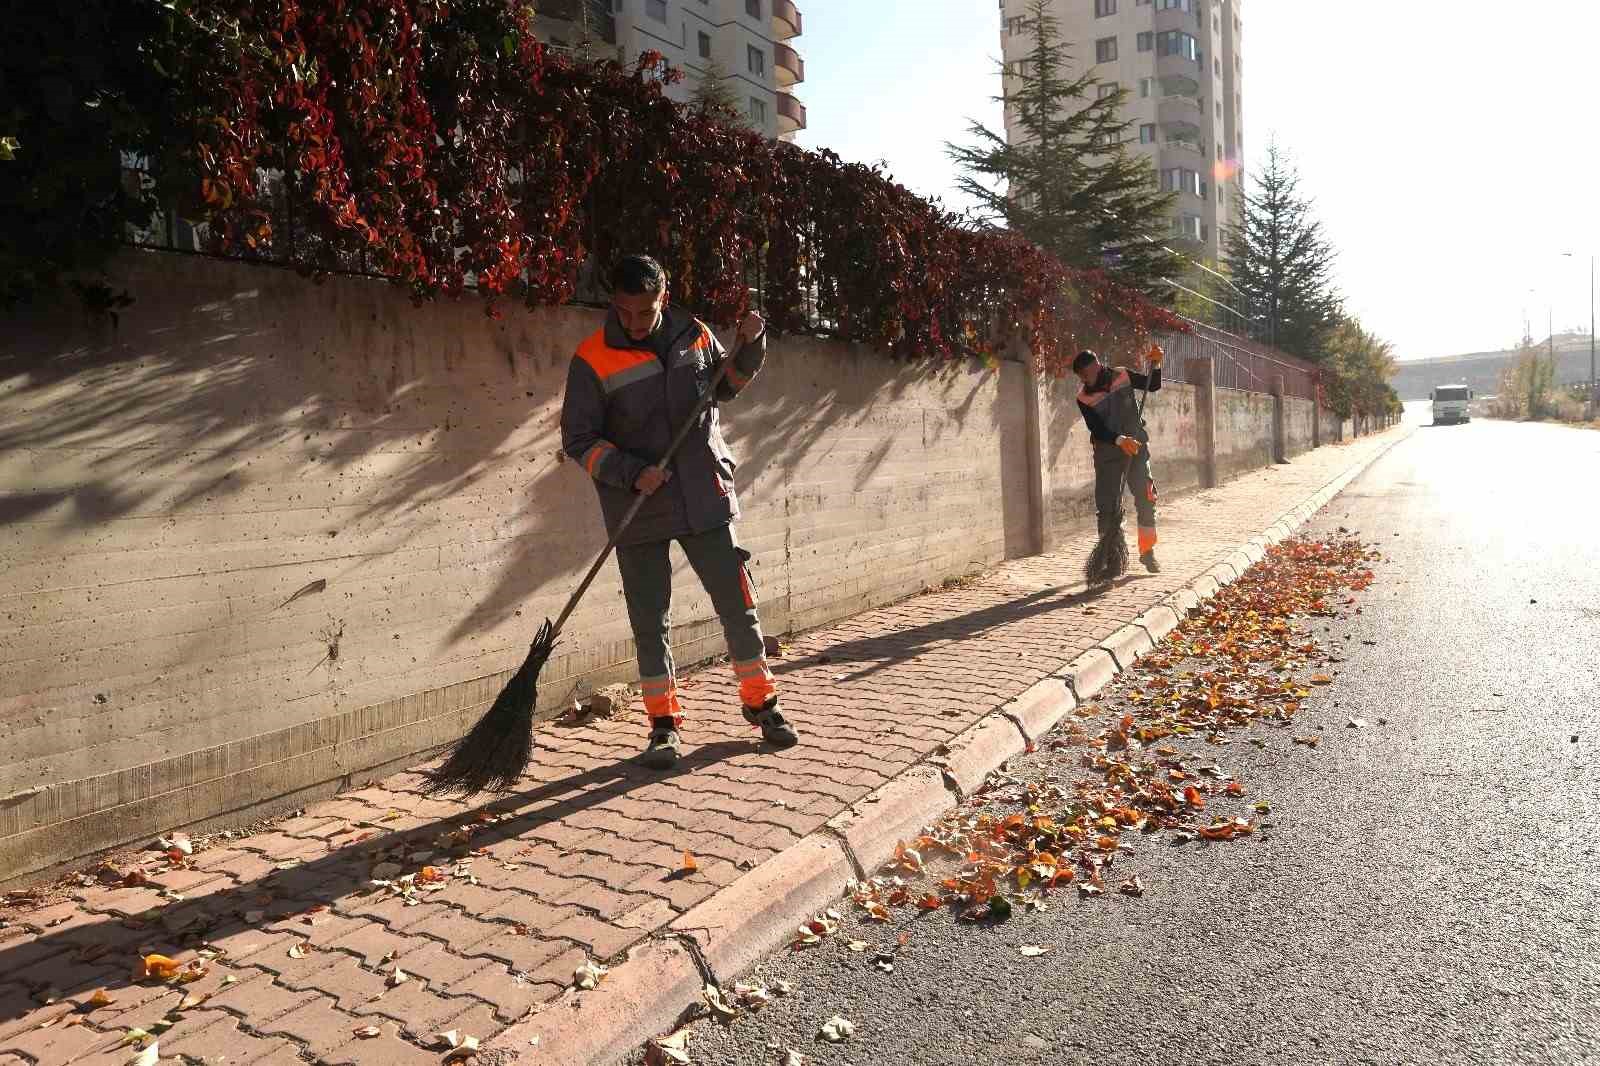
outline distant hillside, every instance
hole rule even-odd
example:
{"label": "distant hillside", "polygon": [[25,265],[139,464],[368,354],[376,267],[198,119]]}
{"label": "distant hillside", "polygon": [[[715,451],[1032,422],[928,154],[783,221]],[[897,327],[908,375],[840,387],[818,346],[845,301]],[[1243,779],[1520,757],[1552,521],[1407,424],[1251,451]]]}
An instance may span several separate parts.
{"label": "distant hillside", "polygon": [[[1391,382],[1403,401],[1428,399],[1436,385],[1466,383],[1479,395],[1498,392],[1501,374],[1514,360],[1515,352],[1510,349],[1400,362]],[[1558,385],[1587,382],[1590,374],[1590,342],[1587,334],[1562,334],[1555,338]],[[1541,353],[1548,352],[1548,340],[1539,344]]]}

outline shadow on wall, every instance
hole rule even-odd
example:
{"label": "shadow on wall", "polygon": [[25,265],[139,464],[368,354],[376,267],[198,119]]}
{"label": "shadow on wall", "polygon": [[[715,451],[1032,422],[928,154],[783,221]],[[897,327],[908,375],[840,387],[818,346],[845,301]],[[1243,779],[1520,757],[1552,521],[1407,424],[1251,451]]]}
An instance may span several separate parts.
{"label": "shadow on wall", "polygon": [[[0,604],[0,725],[9,749],[0,761],[0,794],[119,771],[506,670],[518,663],[540,616],[554,613],[604,541],[593,491],[580,468],[559,458],[559,400],[572,350],[600,321],[594,310],[514,311],[493,323],[473,303],[414,308],[395,287],[337,278],[319,286],[286,271],[156,253],[130,253],[117,264],[118,280],[139,298],[115,327],[70,307],[11,317],[0,354]],[[745,503],[785,510],[790,483],[829,463],[847,426],[859,437],[873,432],[873,409],[923,403],[922,447],[967,423],[993,383],[958,366],[892,366],[872,352],[798,338],[780,341],[757,383],[728,413]],[[628,659],[627,633],[609,569],[573,624],[586,634],[549,667],[551,687]],[[886,435],[868,455],[852,455],[830,472],[841,494],[865,489],[911,442]],[[0,838],[36,823],[15,809],[0,818]]]}

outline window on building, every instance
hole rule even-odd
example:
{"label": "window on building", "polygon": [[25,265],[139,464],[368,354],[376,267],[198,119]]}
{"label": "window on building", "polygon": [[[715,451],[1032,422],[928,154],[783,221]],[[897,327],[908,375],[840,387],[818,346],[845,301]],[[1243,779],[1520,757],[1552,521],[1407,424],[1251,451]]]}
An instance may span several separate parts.
{"label": "window on building", "polygon": [[1097,87],[1097,99],[1104,99],[1114,95],[1120,91],[1120,84],[1115,82],[1100,83]]}
{"label": "window on building", "polygon": [[747,67],[750,72],[759,75],[765,75],[765,55],[760,49],[754,46],[747,46]]}
{"label": "window on building", "polygon": [[1110,16],[1115,14],[1117,10],[1117,0],[1094,0],[1094,12],[1096,18]]}
{"label": "window on building", "polygon": [[1220,59],[1214,57],[1214,75],[1221,78],[1222,74]]}
{"label": "window on building", "polygon": [[701,58],[711,58],[712,43],[710,35],[704,32],[699,32],[698,37],[698,51]]}
{"label": "window on building", "polygon": [[745,5],[747,15],[758,19],[762,17],[762,11],[761,0],[746,0]]}
{"label": "window on building", "polygon": [[1142,98],[1148,98],[1154,93],[1155,83],[1153,78],[1147,77],[1139,79],[1139,93]]}
{"label": "window on building", "polygon": [[1152,51],[1154,47],[1154,39],[1155,35],[1153,31],[1140,32],[1136,36],[1136,47],[1137,51],[1142,53]]}
{"label": "window on building", "polygon": [[1215,103],[1215,116],[1220,121],[1223,117],[1223,110],[1220,101]]}
{"label": "window on building", "polygon": [[764,124],[767,120],[767,105],[765,101],[756,97],[749,98],[749,117],[756,122]]}
{"label": "window on building", "polygon": [[645,0],[644,6],[646,14],[652,19],[665,23],[667,19],[667,5],[666,0]]}
{"label": "window on building", "polygon": [[1114,62],[1118,59],[1117,37],[1108,37],[1096,40],[1096,63]]}
{"label": "window on building", "polygon": [[1151,144],[1156,142],[1156,126],[1153,124],[1144,124],[1140,126],[1140,144]]}
{"label": "window on building", "polygon": [[1156,50],[1159,56],[1168,56],[1177,55],[1198,62],[1200,54],[1196,38],[1184,31],[1174,30],[1156,34]]}
{"label": "window on building", "polygon": [[1027,21],[1025,17],[1018,16],[1007,19],[1007,29],[1008,35],[1014,37],[1022,35],[1025,31],[1027,26]]}

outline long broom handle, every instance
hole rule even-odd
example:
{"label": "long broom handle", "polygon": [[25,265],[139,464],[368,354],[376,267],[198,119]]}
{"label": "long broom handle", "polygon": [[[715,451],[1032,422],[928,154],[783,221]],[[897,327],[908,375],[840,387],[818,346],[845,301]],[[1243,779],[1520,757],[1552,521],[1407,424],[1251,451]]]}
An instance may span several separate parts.
{"label": "long broom handle", "polygon": [[[639,493],[621,521],[554,623],[551,632],[551,640],[558,636],[582,597],[616,546],[619,539],[634,519],[648,498],[647,494]],[[664,470],[708,406],[713,402],[717,389],[725,378],[738,351],[742,351],[743,341],[736,350],[730,350],[723,358],[712,380],[677,433],[666,452],[653,467],[659,471]]]}
{"label": "long broom handle", "polygon": [[[1126,487],[1132,465],[1136,458],[1136,454],[1127,458],[1122,474],[1117,495],[1119,516],[1123,511],[1123,491]],[[1138,405],[1138,417],[1142,426],[1143,412],[1150,392],[1149,383],[1149,375],[1159,368],[1149,368],[1147,375],[1147,384],[1141,395]],[[1147,443],[1140,446],[1147,447]]]}

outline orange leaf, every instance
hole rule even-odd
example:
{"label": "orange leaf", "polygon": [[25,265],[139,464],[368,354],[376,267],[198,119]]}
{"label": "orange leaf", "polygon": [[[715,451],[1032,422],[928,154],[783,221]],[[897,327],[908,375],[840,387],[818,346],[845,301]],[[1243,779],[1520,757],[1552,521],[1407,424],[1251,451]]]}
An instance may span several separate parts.
{"label": "orange leaf", "polygon": [[1184,796],[1185,800],[1188,804],[1196,809],[1204,809],[1206,805],[1205,799],[1195,786],[1191,785],[1184,788]]}
{"label": "orange leaf", "polygon": [[921,909],[927,911],[932,911],[940,909],[943,905],[942,900],[936,895],[929,893],[917,901],[917,906]]}
{"label": "orange leaf", "polygon": [[685,872],[694,872],[698,870],[698,864],[695,858],[690,851],[686,849],[683,853],[681,869]]}
{"label": "orange leaf", "polygon": [[1310,678],[1311,683],[1317,685],[1327,685],[1332,684],[1333,678],[1326,674],[1317,674]]}
{"label": "orange leaf", "polygon": [[149,978],[160,980],[169,980],[177,976],[181,969],[181,964],[172,958],[159,954],[150,954],[141,958],[135,967],[135,980],[143,980]]}
{"label": "orange leaf", "polygon": [[1237,797],[1245,795],[1245,790],[1241,783],[1237,781],[1230,781],[1226,787],[1225,790],[1228,795]]}
{"label": "orange leaf", "polygon": [[1118,846],[1118,838],[1110,835],[1102,835],[1097,838],[1096,843],[1097,847],[1104,851],[1115,851]]}

